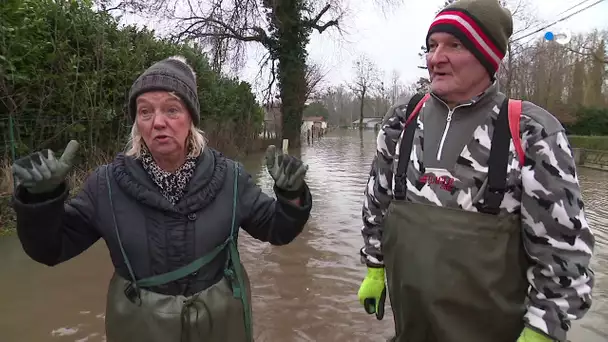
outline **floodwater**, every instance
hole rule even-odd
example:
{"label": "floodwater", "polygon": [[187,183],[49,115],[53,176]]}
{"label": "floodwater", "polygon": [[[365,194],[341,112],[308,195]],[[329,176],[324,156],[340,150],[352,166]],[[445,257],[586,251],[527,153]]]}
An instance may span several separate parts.
{"label": "floodwater", "polygon": [[[365,313],[358,303],[357,290],[365,274],[365,267],[359,263],[360,234],[363,191],[375,149],[375,132],[335,131],[310,146],[302,147],[302,159],[310,166],[307,178],[314,198],[314,206],[310,221],[301,236],[289,246],[276,247],[254,240],[244,232],[240,241],[243,260],[252,281],[255,335],[257,342],[272,341],[384,341],[391,336],[393,326],[389,303],[384,321],[380,321]],[[112,270],[105,244],[98,243],[79,256],[61,265],[51,268],[33,262],[24,253],[16,237],[0,238],[0,342],[71,341],[84,342],[105,341],[103,324],[106,291]],[[592,308],[583,320],[574,322],[569,338],[572,342],[608,342],[608,199],[608,173],[580,168],[579,175],[583,188],[588,220],[595,232],[596,244],[593,268],[597,277]],[[271,192],[272,183],[263,166],[263,155],[255,155],[243,161],[246,167],[257,179],[264,191]]]}

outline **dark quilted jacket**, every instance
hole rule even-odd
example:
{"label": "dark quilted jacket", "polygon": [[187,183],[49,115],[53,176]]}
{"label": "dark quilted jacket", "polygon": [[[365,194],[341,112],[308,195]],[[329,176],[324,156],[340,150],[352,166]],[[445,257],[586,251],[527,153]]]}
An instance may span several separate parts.
{"label": "dark quilted jacket", "polygon": [[[117,240],[110,205],[112,200],[122,241],[136,276],[142,278],[167,272],[185,265],[210,251],[229,236],[232,208],[234,169],[238,164],[208,147],[198,160],[194,176],[188,185],[184,197],[174,206],[163,197],[137,160],[120,154],[111,164],[99,167],[89,176],[80,192],[66,203],[69,188],[64,184],[52,194],[34,196],[21,187],[17,189],[13,203],[17,216],[17,232],[25,251],[33,260],[52,266],[77,256],[101,238],[105,240],[117,272],[124,278],[130,279]],[[310,215],[312,200],[307,186],[303,186],[301,198],[302,205],[298,207],[289,202],[278,193],[277,200],[262,192],[242,166],[239,173],[239,189],[236,222],[254,238],[276,245],[288,244],[301,232]],[[166,294],[181,294],[188,295],[206,288],[221,279],[225,256],[221,254],[216,260],[198,272],[198,276],[180,280],[152,290]],[[112,199],[109,198],[105,168],[109,167],[112,192]]]}

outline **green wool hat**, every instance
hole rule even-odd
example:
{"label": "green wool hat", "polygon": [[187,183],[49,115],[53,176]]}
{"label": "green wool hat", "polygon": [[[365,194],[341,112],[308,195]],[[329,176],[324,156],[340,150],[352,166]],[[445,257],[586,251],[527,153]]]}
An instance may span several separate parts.
{"label": "green wool hat", "polygon": [[194,71],[187,63],[185,58],[180,56],[173,56],[155,63],[146,70],[139,76],[130,89],[129,100],[129,114],[134,122],[136,115],[136,100],[138,96],[146,92],[162,90],[174,93],[179,96],[186,105],[189,110],[193,123],[198,126],[200,119],[200,106],[197,91],[196,75]]}
{"label": "green wool hat", "polygon": [[506,53],[509,40],[513,32],[513,20],[510,11],[499,4],[498,0],[460,0],[452,3],[439,12],[430,26],[426,39],[428,50],[428,40],[431,34],[437,32],[443,32],[451,34],[460,40],[467,49],[471,51],[486,69],[492,79],[496,73],[500,64]]}

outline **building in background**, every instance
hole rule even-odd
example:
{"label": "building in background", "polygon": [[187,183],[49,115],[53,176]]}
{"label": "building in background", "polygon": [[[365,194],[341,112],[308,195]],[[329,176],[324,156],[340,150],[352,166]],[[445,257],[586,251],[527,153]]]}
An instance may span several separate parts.
{"label": "building in background", "polygon": [[[381,117],[369,117],[367,118],[363,118],[363,129],[378,129],[382,122],[383,118]],[[351,124],[352,129],[359,129],[359,119],[355,120]]]}

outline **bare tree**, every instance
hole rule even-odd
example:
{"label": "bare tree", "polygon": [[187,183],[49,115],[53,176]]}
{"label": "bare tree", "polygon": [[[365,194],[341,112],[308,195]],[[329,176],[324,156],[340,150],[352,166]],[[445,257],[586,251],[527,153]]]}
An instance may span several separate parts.
{"label": "bare tree", "polygon": [[[350,92],[345,86],[335,86],[327,89],[319,96],[318,101],[322,102],[328,110],[329,114],[329,118],[328,122],[332,125],[346,126],[350,126],[354,120],[352,116],[360,112],[360,98],[351,90]],[[387,98],[381,94],[376,96],[366,95],[366,99],[364,111],[364,117],[373,116],[378,117],[382,117],[390,105]],[[373,94],[377,92],[369,90],[368,94]]]}
{"label": "bare tree", "polygon": [[368,96],[371,91],[378,88],[381,84],[380,77],[380,73],[378,68],[372,60],[362,54],[356,61],[354,66],[355,72],[355,79],[350,86],[351,89],[360,102],[360,108],[359,129],[362,130],[363,128],[364,108],[366,96]]}
{"label": "bare tree", "polygon": [[326,89],[320,97],[320,99],[326,106],[329,112],[329,118],[328,123],[333,125],[346,126],[352,122],[352,115],[354,104],[354,98],[353,94],[349,92],[342,86],[337,86]]}
{"label": "bare tree", "polygon": [[319,91],[322,85],[322,82],[326,76],[327,72],[323,70],[319,64],[309,62],[306,66],[305,70],[306,90],[306,100],[311,99],[309,98],[315,97],[315,93]]}
{"label": "bare tree", "polygon": [[600,63],[608,64],[608,57],[602,49],[598,48],[590,47],[589,44],[583,44],[582,46],[575,48],[567,45],[563,47],[568,51],[576,54],[581,56],[585,58],[590,58]]}
{"label": "bare tree", "polygon": [[260,64],[261,68],[270,68],[270,74],[266,91],[266,103],[272,95],[274,87],[278,88],[282,115],[282,137],[290,140],[290,145],[296,147],[300,145],[300,132],[301,120],[304,104],[311,91],[310,85],[307,79],[307,54],[306,47],[313,29],[321,33],[331,27],[338,27],[338,21],[344,14],[335,0],[310,1],[306,0],[212,0],[204,1],[182,0],[119,0],[131,8],[146,8],[141,14],[157,18],[162,17],[170,22],[173,27],[171,38],[176,41],[188,43],[193,42],[209,48],[212,65],[218,72],[229,59],[235,68],[244,64],[246,43],[256,43],[265,48],[266,53]]}
{"label": "bare tree", "polygon": [[[300,131],[302,112],[310,89],[306,79],[307,45],[312,31],[322,33],[332,27],[340,30],[338,24],[345,14],[340,0],[210,0],[204,1],[182,0],[114,0],[128,4],[132,8],[145,8],[144,12],[153,17],[162,16],[172,22],[174,40],[186,42],[195,42],[211,48],[210,54],[214,68],[218,70],[230,59],[236,68],[244,63],[246,43],[257,43],[265,49],[266,53],[260,64],[261,69],[269,68],[270,74],[266,91],[266,101],[271,97],[274,87],[278,88],[282,115],[282,137],[290,140],[290,146],[300,146]],[[393,5],[401,0],[375,0],[378,4]]]}
{"label": "bare tree", "polygon": [[502,6],[510,10],[514,23],[514,29],[508,43],[506,56],[501,63],[498,75],[499,80],[507,96],[511,98],[512,92],[511,85],[513,80],[515,71],[513,61],[518,54],[526,50],[529,46],[520,40],[524,33],[535,28],[541,24],[532,8],[529,0],[500,0]]}
{"label": "bare tree", "polygon": [[561,45],[555,42],[546,41],[542,38],[534,41],[512,57],[511,63],[513,72],[511,83],[511,97],[523,98],[533,102],[545,108],[564,123],[571,123],[577,119],[576,114],[580,107],[601,107],[608,104],[608,71],[606,70],[604,41],[608,38],[608,31],[599,32],[595,31],[584,34],[573,35],[568,44]]}
{"label": "bare tree", "polygon": [[403,87],[400,81],[400,76],[398,71],[397,70],[393,70],[391,74],[390,97],[391,104],[394,104],[397,99],[400,95],[402,91]]}

